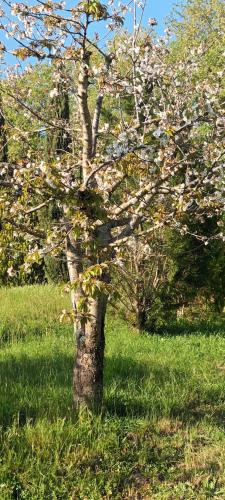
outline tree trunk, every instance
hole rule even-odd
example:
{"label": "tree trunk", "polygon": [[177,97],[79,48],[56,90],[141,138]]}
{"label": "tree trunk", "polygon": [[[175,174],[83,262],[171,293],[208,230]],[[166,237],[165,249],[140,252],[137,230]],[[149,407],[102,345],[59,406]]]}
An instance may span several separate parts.
{"label": "tree trunk", "polygon": [[[72,303],[75,314],[75,322],[74,327],[76,344],[75,363],[73,379],[73,392],[74,404],[77,409],[83,406],[95,410],[101,407],[103,392],[103,372],[104,350],[105,345],[104,328],[105,318],[107,303],[107,296],[101,291],[95,299],[90,297],[86,303],[87,307],[85,314],[80,310],[79,305],[82,300],[87,300],[81,287],[76,285],[72,292]],[[83,270],[83,255],[80,241],[74,241],[71,235],[67,241],[67,261],[71,284],[79,282],[79,278]],[[108,281],[108,276],[102,276],[103,281]]]}
{"label": "tree trunk", "polygon": [[[73,380],[73,391],[75,407],[79,408],[83,406],[93,409],[100,409],[103,395],[103,370],[105,339],[104,334],[104,327],[107,301],[107,297],[103,292],[99,292],[96,298],[86,296],[79,281],[85,268],[85,263],[89,261],[92,266],[100,261],[91,250],[81,245],[90,235],[84,229],[82,241],[74,241],[72,236],[68,236],[67,249],[67,259],[71,285],[76,282],[72,296],[72,301],[75,314],[75,324],[76,350]],[[98,97],[93,122],[88,103],[90,53],[86,48],[84,39],[82,58],[79,71],[77,96],[80,119],[82,127],[82,180],[84,184],[93,168],[91,161],[96,152],[99,123],[103,99],[102,95]],[[86,199],[82,208],[88,220],[90,212],[92,223],[95,210],[95,202],[92,207]],[[97,247],[102,239],[103,249],[105,244],[105,231],[95,233]],[[97,187],[96,179],[92,179],[90,189]],[[108,276],[102,276],[101,281],[108,282]],[[85,310],[79,306],[85,303]],[[82,192],[82,184],[79,191]]]}
{"label": "tree trunk", "polygon": [[146,312],[143,308],[143,306],[138,305],[136,311],[136,315],[137,327],[139,331],[140,332],[141,332],[146,329],[146,322],[147,318],[146,316]]}
{"label": "tree trunk", "polygon": [[221,314],[223,313],[224,307],[224,298],[222,294],[215,294],[214,297],[214,309],[216,313]]}
{"label": "tree trunk", "polygon": [[100,409],[103,395],[103,373],[104,351],[105,343],[104,328],[107,300],[106,296],[101,294],[97,299],[90,299],[89,310],[89,318],[84,326],[76,323],[76,338],[77,346],[75,358],[75,363],[73,380],[74,398],[75,408],[85,406],[92,409]]}

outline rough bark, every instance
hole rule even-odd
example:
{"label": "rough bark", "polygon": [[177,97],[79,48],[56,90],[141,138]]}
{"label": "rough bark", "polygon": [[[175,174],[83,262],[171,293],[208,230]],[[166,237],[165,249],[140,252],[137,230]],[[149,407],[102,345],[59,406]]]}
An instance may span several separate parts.
{"label": "rough bark", "polygon": [[104,355],[105,340],[104,333],[104,327],[107,299],[105,295],[101,294],[97,299],[90,299],[89,308],[88,312],[90,316],[85,325],[79,325],[81,329],[76,329],[76,334],[77,348],[75,362],[73,382],[74,393],[74,403],[77,408],[84,406],[97,410],[101,407],[103,392],[103,377]]}
{"label": "rough bark", "polygon": [[[75,362],[73,380],[73,392],[74,404],[77,409],[83,406],[92,409],[100,409],[103,395],[103,368],[105,339],[104,334],[104,328],[107,300],[105,293],[101,293],[94,299],[90,297],[87,304],[88,308],[85,316],[80,312],[78,306],[79,302],[84,296],[82,289],[76,286],[72,293],[72,302],[75,315],[75,320],[74,329],[76,345]],[[69,237],[67,243],[67,260],[71,284],[76,283],[83,270],[83,257],[80,242],[76,241]],[[104,281],[108,278],[103,277]]]}

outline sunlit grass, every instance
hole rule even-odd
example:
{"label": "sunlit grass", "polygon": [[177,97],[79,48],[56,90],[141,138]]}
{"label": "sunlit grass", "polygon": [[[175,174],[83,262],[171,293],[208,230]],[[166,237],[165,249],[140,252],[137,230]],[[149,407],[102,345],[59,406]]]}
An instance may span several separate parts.
{"label": "sunlit grass", "polygon": [[105,396],[102,416],[93,416],[82,413],[78,416],[73,412],[71,383],[74,351],[73,330],[71,325],[61,325],[58,320],[61,309],[70,307],[69,297],[62,294],[59,287],[29,287],[0,291],[0,332],[5,324],[9,332],[2,340],[0,354],[0,422],[2,426],[0,441],[0,499],[107,499],[168,499],[225,498],[225,330],[223,326],[204,330],[203,326],[193,334],[187,325],[179,334],[141,335],[113,315],[108,317],[106,333],[107,341],[105,369]]}
{"label": "sunlit grass", "polygon": [[59,317],[62,310],[70,308],[70,299],[69,295],[64,293],[63,287],[57,286],[47,285],[45,286],[30,286],[14,288],[9,289],[5,288],[0,288],[0,342],[20,339],[32,335],[43,335],[58,330],[63,330],[59,322]]}

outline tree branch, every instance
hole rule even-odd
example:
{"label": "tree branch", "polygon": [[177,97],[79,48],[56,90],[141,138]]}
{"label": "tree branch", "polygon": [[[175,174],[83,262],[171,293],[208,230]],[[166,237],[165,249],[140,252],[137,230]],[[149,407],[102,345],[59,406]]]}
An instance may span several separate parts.
{"label": "tree branch", "polygon": [[2,220],[3,223],[7,223],[19,229],[23,232],[31,235],[38,239],[43,239],[47,236],[46,235],[45,233],[40,231],[34,230],[28,227],[24,224],[20,223],[16,223],[14,220],[10,219],[4,217]]}
{"label": "tree branch", "polygon": [[52,198],[48,199],[47,201],[42,203],[37,206],[30,209],[25,212],[25,215],[28,215],[37,211],[43,208],[49,204],[50,202],[54,200],[53,196]]}

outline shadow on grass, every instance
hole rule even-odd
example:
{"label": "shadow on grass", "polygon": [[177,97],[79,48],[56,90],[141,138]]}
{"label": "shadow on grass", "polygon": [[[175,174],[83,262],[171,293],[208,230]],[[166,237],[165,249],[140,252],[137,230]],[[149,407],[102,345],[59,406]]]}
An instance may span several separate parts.
{"label": "shadow on grass", "polygon": [[[206,417],[218,424],[225,425],[225,401],[218,405],[219,389],[211,387],[208,392],[204,391],[204,379],[197,391],[194,387],[194,399],[171,397],[169,382],[172,381],[177,394],[185,390],[185,385],[191,375],[191,370],[172,368],[168,365],[160,366],[156,364],[140,363],[129,357],[115,356],[106,359],[105,370],[105,379],[106,395],[103,412],[110,416],[140,418],[161,418],[165,417],[176,418],[185,422],[196,422]],[[0,401],[0,425],[9,426],[15,418],[21,426],[29,422],[34,423],[37,418],[48,418],[50,422],[56,418],[73,418],[72,399],[72,379],[73,357],[64,353],[54,353],[53,356],[40,356],[35,359],[23,355],[18,359],[11,357],[0,364],[0,378],[1,382]]]}
{"label": "shadow on grass", "polygon": [[[106,387],[108,391],[108,396],[106,400],[105,407],[106,411],[111,415],[115,415],[120,417],[145,418],[175,418],[187,423],[195,423],[205,418],[209,418],[211,422],[225,426],[225,399],[221,402],[221,388],[212,386],[206,391],[204,378],[201,385],[193,386],[191,392],[189,381],[192,375],[192,370],[186,368],[182,369],[174,367],[168,365],[160,366],[156,364],[139,363],[128,357],[112,357],[106,361]],[[186,391],[187,397],[182,399],[178,395]],[[178,397],[174,398],[171,393],[175,390]],[[114,383],[114,390],[110,389]]]}
{"label": "shadow on grass", "polygon": [[[202,320],[191,322],[185,320],[181,320],[176,322],[172,322],[165,326],[160,327],[157,331],[157,335],[170,336],[189,336],[193,335],[204,336],[219,335],[223,337],[225,336],[225,317],[223,316],[217,320],[207,321]],[[150,334],[152,332],[146,332]]]}
{"label": "shadow on grass", "polygon": [[24,425],[28,421],[34,422],[38,418],[48,418],[63,417],[67,415],[72,405],[72,377],[73,357],[60,352],[58,353],[54,352],[52,356],[44,356],[30,357],[23,355],[18,358],[11,356],[0,363],[0,381],[1,385],[0,398],[0,425],[7,426],[11,424],[13,419],[16,419],[20,425]]}

